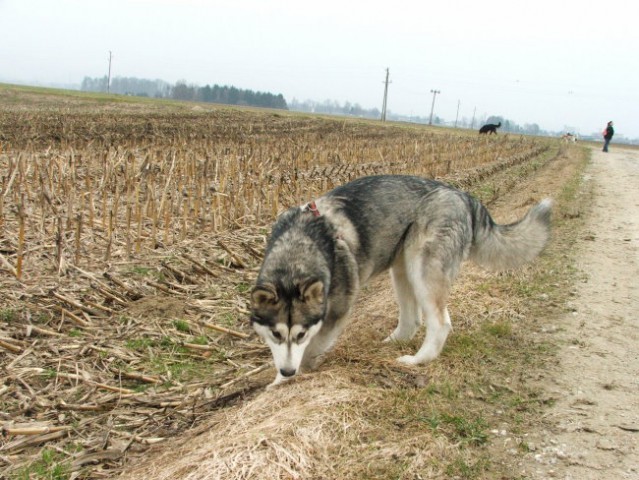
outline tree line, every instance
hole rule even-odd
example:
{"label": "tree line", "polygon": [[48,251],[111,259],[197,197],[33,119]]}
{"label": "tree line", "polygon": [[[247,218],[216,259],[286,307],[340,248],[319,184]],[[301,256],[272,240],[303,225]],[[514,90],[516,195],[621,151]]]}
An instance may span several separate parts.
{"label": "tree line", "polygon": [[[233,105],[240,105],[282,109],[288,109],[287,103],[282,94],[274,94],[266,92],[257,92],[246,89],[240,89],[233,86],[207,85],[201,87],[181,80],[173,84],[158,79],[154,80],[142,79],[131,77],[116,77],[111,80],[108,91],[115,94],[149,97],[201,102],[206,102]],[[106,92],[108,79],[104,76],[96,78],[86,77],[82,80],[81,91],[98,92]]]}
{"label": "tree line", "polygon": [[294,98],[289,104],[289,108],[294,111],[299,111],[313,113],[317,113],[333,115],[344,115],[368,118],[380,118],[381,113],[378,108],[367,109],[356,103],[345,102],[343,105],[336,101],[328,99],[322,102],[310,100],[300,101]]}

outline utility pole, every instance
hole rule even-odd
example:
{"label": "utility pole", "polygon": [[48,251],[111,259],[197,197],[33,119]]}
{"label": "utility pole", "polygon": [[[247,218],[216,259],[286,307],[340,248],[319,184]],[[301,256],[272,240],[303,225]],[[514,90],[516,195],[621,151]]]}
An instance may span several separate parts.
{"label": "utility pole", "polygon": [[473,115],[471,125],[471,130],[474,129],[474,124],[476,111],[476,107],[475,106],[473,113]]}
{"label": "utility pole", "polygon": [[386,72],[386,73],[384,93],[382,109],[381,117],[381,121],[386,121],[387,101],[388,90],[389,80],[389,70],[387,67]]}
{"label": "utility pole", "polygon": [[433,93],[433,98],[431,108],[429,123],[429,125],[432,125],[433,114],[435,101],[436,95],[441,93],[441,91],[431,89],[430,92]]}
{"label": "utility pole", "polygon": [[112,53],[113,52],[109,51],[109,59],[108,57],[109,63],[108,71],[107,88],[107,94],[111,93],[110,92],[110,85],[111,73]]}
{"label": "utility pole", "polygon": [[457,128],[457,124],[458,120],[460,105],[460,100],[458,100],[458,104],[456,118],[454,126],[454,128]]}

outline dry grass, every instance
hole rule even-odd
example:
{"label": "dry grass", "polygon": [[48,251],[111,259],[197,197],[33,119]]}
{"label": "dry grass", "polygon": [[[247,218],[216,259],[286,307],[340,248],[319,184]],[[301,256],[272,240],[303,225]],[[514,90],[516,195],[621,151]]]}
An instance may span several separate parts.
{"label": "dry grass", "polygon": [[[502,281],[473,270],[455,293],[451,312],[457,323],[443,359],[424,371],[399,368],[392,359],[416,344],[372,348],[390,330],[396,312],[385,280],[367,288],[353,318],[360,334],[346,336],[320,371],[280,390],[261,392],[272,375],[268,351],[253,337],[246,324],[246,295],[260,261],[269,224],[275,213],[353,177],[370,173],[412,173],[433,175],[474,191],[497,206],[505,193],[557,161],[557,146],[538,139],[518,138],[479,139],[475,134],[450,134],[419,127],[228,109],[198,110],[168,105],[105,102],[63,96],[50,99],[34,95],[7,103],[0,113],[0,300],[0,369],[0,419],[4,436],[0,442],[0,475],[22,478],[102,478],[146,453],[151,445],[173,443],[179,434],[195,442],[140,470],[152,478],[372,478],[480,477],[490,463],[482,452],[497,414],[486,414],[486,407],[529,395],[510,373],[512,355],[496,355],[503,350],[517,355],[520,321],[530,313],[524,297],[508,289],[511,284],[525,285],[538,273],[534,267]],[[516,201],[523,208],[542,192]],[[540,348],[525,340],[527,355]]]}
{"label": "dry grass", "polygon": [[[385,390],[354,384],[337,368],[337,373],[326,372],[300,379],[284,389],[264,392],[245,405],[229,412],[218,412],[208,423],[212,428],[206,432],[202,427],[200,433],[177,450],[165,451],[152,462],[132,471],[127,478],[147,477],[160,479],[179,478],[191,479],[312,478],[392,478],[392,476],[378,476],[383,470],[390,475],[390,470],[381,466],[392,462],[398,463],[390,469],[406,478],[418,473],[428,479],[442,474],[441,461],[452,447],[429,430],[414,433],[408,432],[400,437],[386,430],[386,422],[381,423],[369,412],[388,410],[388,400]],[[394,430],[401,429],[400,420]]]}

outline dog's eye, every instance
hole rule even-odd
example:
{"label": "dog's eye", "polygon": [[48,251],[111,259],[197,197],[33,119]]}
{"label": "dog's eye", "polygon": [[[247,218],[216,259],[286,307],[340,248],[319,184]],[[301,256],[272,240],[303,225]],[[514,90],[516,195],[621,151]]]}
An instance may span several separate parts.
{"label": "dog's eye", "polygon": [[296,341],[299,342],[303,340],[306,334],[306,331],[303,331],[298,334],[296,338]]}
{"label": "dog's eye", "polygon": [[276,331],[272,331],[272,334],[275,339],[279,341],[281,341],[283,337],[282,336],[280,332]]}

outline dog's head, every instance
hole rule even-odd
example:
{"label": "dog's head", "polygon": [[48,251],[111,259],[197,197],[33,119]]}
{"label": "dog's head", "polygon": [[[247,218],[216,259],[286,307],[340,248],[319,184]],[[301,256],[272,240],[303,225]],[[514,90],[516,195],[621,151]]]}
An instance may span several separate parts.
{"label": "dog's head", "polygon": [[255,330],[264,340],[271,349],[278,377],[291,377],[299,371],[305,350],[311,340],[321,329],[326,311],[326,295],[324,282],[317,279],[309,279],[286,289],[279,287],[271,283],[258,283],[253,289],[251,295],[251,322]]}

